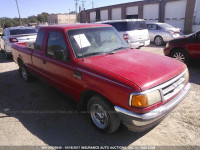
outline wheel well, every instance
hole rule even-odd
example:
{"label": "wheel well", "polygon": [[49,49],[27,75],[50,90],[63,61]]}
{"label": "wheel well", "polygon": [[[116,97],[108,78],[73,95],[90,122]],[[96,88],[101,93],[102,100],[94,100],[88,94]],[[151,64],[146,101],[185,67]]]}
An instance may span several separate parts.
{"label": "wheel well", "polygon": [[163,40],[162,36],[158,35],[157,34],[154,38],[154,42],[156,38],[157,37],[161,37]]}
{"label": "wheel well", "polygon": [[187,51],[185,49],[181,47],[176,47],[172,49],[170,53],[170,56],[172,56],[172,53],[178,49],[184,50],[183,51],[187,54],[188,54],[189,57],[189,55]]}
{"label": "wheel well", "polygon": [[17,62],[19,66],[22,64],[23,64],[23,62],[21,58],[19,58],[18,57]]}
{"label": "wheel well", "polygon": [[91,97],[96,96],[94,95],[99,95],[100,96],[106,100],[110,103],[112,103],[110,101],[106,99],[103,95],[95,91],[91,90],[88,90],[84,91],[81,95],[81,107],[85,110],[87,108],[87,104]]}

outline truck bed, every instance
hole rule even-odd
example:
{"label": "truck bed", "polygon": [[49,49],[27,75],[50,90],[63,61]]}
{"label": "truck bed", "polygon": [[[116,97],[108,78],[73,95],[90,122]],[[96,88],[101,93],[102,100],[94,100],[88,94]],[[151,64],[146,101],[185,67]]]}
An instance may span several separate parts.
{"label": "truck bed", "polygon": [[17,64],[18,59],[20,58],[24,63],[25,64],[28,66],[32,64],[32,52],[34,51],[23,44],[15,43],[17,44],[13,44],[12,47],[12,51],[13,59]]}

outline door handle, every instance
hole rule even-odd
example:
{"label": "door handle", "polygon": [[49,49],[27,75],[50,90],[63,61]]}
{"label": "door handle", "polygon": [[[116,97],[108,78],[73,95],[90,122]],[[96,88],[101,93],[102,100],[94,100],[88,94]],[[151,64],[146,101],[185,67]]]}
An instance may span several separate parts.
{"label": "door handle", "polygon": [[46,60],[42,59],[43,64],[46,64]]}
{"label": "door handle", "polygon": [[82,73],[78,71],[74,70],[74,75],[73,76],[79,79],[80,81],[81,79]]}

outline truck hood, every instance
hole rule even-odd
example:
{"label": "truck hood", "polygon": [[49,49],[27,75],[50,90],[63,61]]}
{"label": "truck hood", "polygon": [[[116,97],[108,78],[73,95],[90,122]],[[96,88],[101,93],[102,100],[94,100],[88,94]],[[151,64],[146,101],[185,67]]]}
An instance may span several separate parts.
{"label": "truck hood", "polygon": [[96,68],[103,69],[104,71],[108,71],[113,73],[114,74],[126,79],[133,83],[138,85],[142,90],[145,90],[154,87],[163,83],[171,79],[176,76],[182,72],[183,72],[186,67],[185,64],[182,63],[178,61],[167,57],[154,54],[148,52],[144,52],[139,50],[134,50],[130,49],[132,50],[127,50],[119,51],[114,54],[111,54],[96,56],[85,58],[84,63],[89,64],[87,65],[92,65]]}

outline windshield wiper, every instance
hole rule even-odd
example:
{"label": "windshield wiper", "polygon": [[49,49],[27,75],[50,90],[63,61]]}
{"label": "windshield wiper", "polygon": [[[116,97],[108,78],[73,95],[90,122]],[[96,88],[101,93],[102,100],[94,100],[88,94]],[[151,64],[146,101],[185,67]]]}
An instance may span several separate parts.
{"label": "windshield wiper", "polygon": [[101,54],[106,54],[106,52],[94,52],[92,53],[84,54],[84,57],[87,56],[85,57],[89,56]]}
{"label": "windshield wiper", "polygon": [[119,47],[114,49],[111,51],[107,53],[112,54],[114,54],[116,50],[117,52],[117,50],[126,49],[130,47]]}

